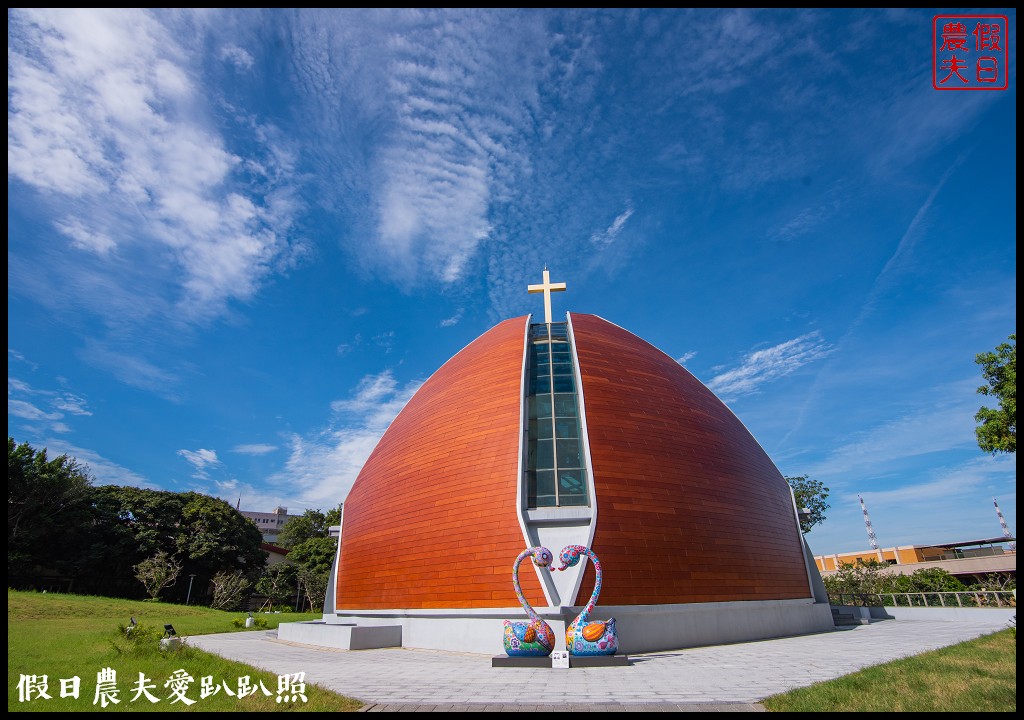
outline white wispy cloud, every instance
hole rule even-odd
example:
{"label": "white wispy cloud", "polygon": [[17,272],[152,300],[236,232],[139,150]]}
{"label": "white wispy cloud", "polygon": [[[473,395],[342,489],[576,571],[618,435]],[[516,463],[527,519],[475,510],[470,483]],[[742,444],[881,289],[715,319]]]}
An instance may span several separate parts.
{"label": "white wispy cloud", "polygon": [[48,456],[52,458],[65,454],[76,459],[80,463],[85,464],[98,485],[113,485],[128,486],[155,489],[162,489],[144,476],[109,459],[92,450],[76,446],[58,438],[51,437],[40,444],[48,450]]}
{"label": "white wispy cloud", "polygon": [[255,61],[252,55],[243,48],[230,43],[223,46],[220,51],[219,55],[221,59],[225,60],[234,66],[236,70],[243,71],[247,71],[252,68]]}
{"label": "white wispy cloud", "polygon": [[73,415],[88,416],[94,415],[91,411],[86,408],[86,400],[76,395],[64,391],[52,399],[51,404],[59,410]]}
{"label": "white wispy cloud", "polygon": [[[86,399],[66,390],[54,390],[34,388],[28,383],[13,377],[8,377],[8,415],[28,422],[28,427],[38,433],[47,432],[66,433],[71,432],[71,427],[64,421],[67,415],[80,416],[93,416],[92,411],[88,409]],[[41,405],[49,406],[45,410]]]}
{"label": "white wispy cloud", "polygon": [[[326,175],[338,174],[338,181],[352,187],[353,212],[364,233],[354,234],[365,263],[400,285],[449,284],[466,275],[468,264],[492,233],[491,207],[506,196],[506,175],[529,160],[516,149],[522,133],[535,131],[532,111],[538,91],[539,64],[544,48],[523,40],[540,24],[541,18],[507,10],[485,11],[454,9],[386,9],[335,13],[307,12],[297,16],[295,69],[310,107],[324,126],[338,130],[319,154]],[[375,144],[366,154],[336,141],[335,135],[361,137],[371,134]],[[348,167],[360,167],[360,180],[342,173]]]}
{"label": "white wispy cloud", "polygon": [[880,544],[884,547],[913,544],[919,545],[1001,536],[1001,531],[992,503],[992,496],[998,494],[1008,521],[1013,526],[1016,491],[1016,464],[1013,456],[984,456],[932,467],[906,476],[898,470],[880,479],[854,478],[842,484],[841,491],[833,493],[827,523],[814,531],[814,552],[839,552],[868,549],[868,542],[857,495],[863,496]]}
{"label": "white wispy cloud", "polygon": [[629,219],[634,214],[634,209],[629,205],[627,209],[614,219],[610,226],[603,231],[592,234],[589,241],[594,245],[605,246],[609,245],[615,241]]}
{"label": "white wispy cloud", "polygon": [[675,360],[681,365],[685,365],[688,361],[692,359],[698,354],[697,351],[690,351],[685,353]]}
{"label": "white wispy cloud", "polygon": [[199,479],[206,479],[209,477],[207,470],[221,465],[221,461],[218,459],[215,451],[201,448],[194,451],[184,449],[178,450],[177,454],[182,457],[193,466],[195,470],[193,477]]}
{"label": "white wispy cloud", "polygon": [[712,391],[724,398],[731,398],[756,392],[761,385],[789,375],[805,365],[825,357],[832,351],[832,346],[824,340],[819,331],[814,331],[772,347],[748,353],[739,367],[716,375],[706,384]]}
{"label": "white wispy cloud", "polygon": [[858,316],[851,325],[846,334],[849,335],[859,327],[873,311],[882,294],[887,291],[894,281],[894,277],[910,262],[914,247],[924,234],[922,227],[933,203],[955,170],[965,160],[965,155],[960,154],[946,169],[915,214],[896,246],[894,251],[876,278]]}
{"label": "white wispy cloud", "polygon": [[240,444],[232,448],[232,452],[251,455],[262,455],[270,453],[278,449],[276,445],[257,443],[252,444]]}
{"label": "white wispy cloud", "polygon": [[8,391],[9,395],[13,392],[21,392],[28,393],[32,392],[31,386],[24,382],[15,378],[8,376]]}
{"label": "white wispy cloud", "polygon": [[394,347],[395,337],[395,331],[387,331],[376,335],[372,338],[377,347],[382,348],[385,353],[391,353]]}
{"label": "white wispy cloud", "polygon": [[464,313],[464,309],[459,308],[457,312],[452,316],[441,321],[440,324],[441,327],[451,327],[459,323],[462,318]]}
{"label": "white wispy cloud", "polygon": [[[66,210],[55,226],[73,247],[97,258],[86,267],[74,256],[49,264],[45,282],[31,283],[17,265],[11,283],[27,293],[56,295],[67,303],[123,321],[157,311],[174,323],[205,320],[223,313],[230,301],[252,298],[265,277],[287,262],[293,250],[287,237],[296,203],[287,185],[287,154],[273,147],[272,133],[248,133],[256,141],[243,156],[230,149],[218,128],[216,100],[201,83],[202,33],[182,33],[175,23],[189,23],[188,15],[142,10],[59,9],[41,10],[18,9],[9,14],[8,179],[36,188],[49,201],[60,202]],[[78,271],[93,278],[92,284],[66,281]],[[104,262],[116,253],[132,257],[132,263]],[[57,247],[37,250],[61,260]]]}
{"label": "white wispy cloud", "polygon": [[380,373],[362,378],[351,396],[331,403],[334,420],[324,430],[303,436],[296,434],[289,439],[290,453],[283,470],[270,478],[271,487],[282,488],[289,506],[316,507],[333,507],[344,499],[364,463],[391,422],[421,385],[421,380],[400,385],[389,369]]}
{"label": "white wispy cloud", "polygon": [[807,471],[813,475],[828,478],[841,478],[853,474],[861,476],[873,473],[891,474],[901,461],[918,456],[973,446],[976,442],[973,417],[979,403],[975,393],[976,379],[967,379],[961,382],[933,388],[930,396],[935,400],[927,406],[911,408],[896,418],[859,432],[848,441],[835,447],[824,460],[809,467]]}
{"label": "white wispy cloud", "polygon": [[91,231],[84,226],[82,222],[75,218],[70,218],[66,220],[56,222],[55,227],[71,239],[73,247],[92,252],[98,255],[106,255],[116,247],[115,241],[104,233]]}
{"label": "white wispy cloud", "polygon": [[81,357],[91,364],[106,370],[113,374],[117,379],[126,384],[152,391],[170,400],[177,400],[176,389],[180,383],[180,377],[174,372],[156,365],[129,349],[121,350],[115,349],[97,340],[88,340],[80,353]]}
{"label": "white wispy cloud", "polygon": [[49,421],[58,420],[64,416],[58,412],[47,412],[26,401],[13,399],[9,397],[8,402],[8,413],[13,416],[32,421]]}
{"label": "white wispy cloud", "polygon": [[351,341],[339,343],[336,348],[336,352],[338,356],[345,356],[363,344],[363,336],[361,333],[357,333],[352,339]]}
{"label": "white wispy cloud", "polygon": [[389,369],[376,375],[370,375],[361,379],[352,397],[333,401],[329,406],[334,413],[345,416],[347,423],[354,417],[360,426],[372,431],[383,431],[390,423],[422,383],[414,382],[401,387]]}
{"label": "white wispy cloud", "polygon": [[305,509],[320,509],[317,505],[300,504],[286,491],[278,491],[232,478],[227,480],[219,480],[208,482],[196,482],[188,489],[220,498],[234,507],[237,503],[239,509],[243,511],[271,512],[277,507],[282,506],[287,507],[290,514],[300,514]]}
{"label": "white wispy cloud", "polygon": [[767,238],[779,242],[789,242],[809,233],[822,224],[837,213],[843,203],[843,198],[846,191],[845,183],[839,182],[826,192],[824,198],[816,204],[804,208],[797,212],[795,216],[770,228],[767,232]]}
{"label": "white wispy cloud", "polygon": [[[841,351],[872,315],[880,300],[892,285],[904,265],[910,261],[913,248],[922,233],[921,228],[934,201],[956,168],[963,162],[964,156],[960,154],[947,168],[914,215],[898,242],[892,254],[876,277],[857,315],[836,343],[836,349]],[[819,389],[828,370],[828,363],[815,378],[800,408],[796,414],[796,420],[778,445],[783,446],[802,426],[806,415],[818,400]]]}
{"label": "white wispy cloud", "polygon": [[364,463],[380,439],[383,431],[359,428],[341,430],[335,429],[327,430],[318,434],[303,436],[295,435],[290,439],[289,448],[290,453],[283,469],[270,479],[273,486],[286,486],[290,505],[301,504],[310,507],[330,507],[336,505],[346,497]]}
{"label": "white wispy cloud", "polygon": [[38,365],[29,361],[20,353],[15,350],[8,348],[8,355],[11,359],[28,364],[33,370],[37,369]]}
{"label": "white wispy cloud", "polygon": [[1002,456],[998,457],[983,456],[952,467],[935,469],[924,482],[916,482],[889,489],[867,491],[860,493],[867,503],[913,506],[921,502],[939,499],[947,501],[957,497],[977,495],[979,490],[993,482],[993,478],[1015,478],[1016,472],[1015,457]]}

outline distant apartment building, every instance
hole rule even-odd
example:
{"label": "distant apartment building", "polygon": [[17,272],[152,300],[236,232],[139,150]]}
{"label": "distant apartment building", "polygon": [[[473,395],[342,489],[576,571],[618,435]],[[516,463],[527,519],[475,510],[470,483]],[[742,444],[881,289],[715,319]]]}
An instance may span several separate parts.
{"label": "distant apartment building", "polygon": [[245,517],[254,522],[261,533],[265,543],[276,544],[279,533],[288,520],[299,515],[289,515],[287,508],[278,506],[273,512],[238,511]]}
{"label": "distant apartment building", "polygon": [[989,575],[995,574],[1016,576],[1016,560],[1015,537],[996,537],[976,540],[925,545],[911,545],[814,556],[817,567],[824,577],[833,574],[843,565],[854,565],[859,561],[876,560],[891,566],[890,573],[909,575],[920,569],[941,568],[967,583],[982,582]]}

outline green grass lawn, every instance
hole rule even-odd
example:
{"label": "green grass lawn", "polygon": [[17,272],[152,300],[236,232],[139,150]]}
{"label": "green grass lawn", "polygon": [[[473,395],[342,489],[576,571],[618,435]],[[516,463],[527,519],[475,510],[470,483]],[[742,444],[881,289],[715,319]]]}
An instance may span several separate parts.
{"label": "green grass lawn", "polygon": [[769,711],[792,712],[876,711],[931,712],[1016,712],[1016,639],[1009,629],[970,641],[870,668],[836,679],[768,698],[763,703]]}
{"label": "green grass lawn", "polygon": [[[8,711],[245,711],[347,711],[359,709],[361,703],[307,683],[305,687],[306,703],[299,698],[278,702],[279,677],[187,646],[187,638],[182,648],[171,652],[159,652],[159,639],[165,624],[172,624],[180,636],[247,630],[235,628],[231,621],[245,617],[245,613],[221,611],[200,607],[62,594],[43,594],[8,590]],[[115,670],[118,704],[95,704],[98,674],[106,668]],[[32,692],[30,701],[20,702],[19,684],[24,676],[47,676],[47,700]],[[151,640],[137,645],[129,641],[117,625],[127,625],[133,615],[140,625],[154,630]],[[281,623],[320,618],[320,614],[281,613],[257,615],[267,620],[267,628],[274,629]],[[167,683],[180,670],[193,678],[183,695],[194,702],[191,706],[176,699]],[[79,698],[61,697],[62,679],[68,679],[80,677]],[[159,700],[154,704],[142,694],[133,702],[141,673],[145,675],[150,693]],[[247,675],[256,693],[239,698],[239,679]],[[208,677],[209,685],[220,689],[201,699],[203,679]]]}
{"label": "green grass lawn", "polygon": [[[277,702],[279,677],[187,646],[166,654],[157,651],[159,633],[168,622],[182,636],[238,631],[231,622],[246,615],[199,607],[61,594],[41,594],[8,590],[8,710],[13,711],[307,711],[347,711],[359,709],[361,703],[307,683],[305,703],[300,699]],[[957,645],[867,669],[857,673],[766,699],[763,704],[771,711],[1016,711],[1016,640],[1009,630]],[[116,671],[119,704],[94,705],[98,674],[106,668]],[[23,676],[46,676],[48,698],[19,702],[19,682]],[[141,625],[153,628],[154,636],[141,649],[128,641],[118,625],[127,625],[133,615]],[[166,684],[178,670],[193,678],[184,694],[196,703],[189,706],[177,701]],[[321,617],[317,614],[282,613],[262,616],[271,630],[281,623]],[[80,678],[79,698],[61,697],[61,679]],[[160,702],[152,703],[142,695],[133,701],[141,672]],[[238,680],[247,676],[257,692],[239,699]],[[218,692],[201,699],[203,678],[211,678]],[[261,680],[269,695],[258,687]]]}

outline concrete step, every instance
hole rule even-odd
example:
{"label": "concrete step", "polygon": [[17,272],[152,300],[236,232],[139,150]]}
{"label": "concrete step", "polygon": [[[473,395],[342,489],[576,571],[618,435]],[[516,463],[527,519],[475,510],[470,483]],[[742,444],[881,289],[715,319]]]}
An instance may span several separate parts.
{"label": "concrete step", "polygon": [[892,619],[883,608],[876,608],[857,606],[831,606],[831,611],[834,625],[839,626],[843,626],[869,624],[885,619]]}

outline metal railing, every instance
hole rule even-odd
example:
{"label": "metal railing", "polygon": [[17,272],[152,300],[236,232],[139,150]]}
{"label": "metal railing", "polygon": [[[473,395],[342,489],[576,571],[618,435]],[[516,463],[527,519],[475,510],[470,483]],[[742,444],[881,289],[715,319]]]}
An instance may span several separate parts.
{"label": "metal railing", "polygon": [[966,591],[892,593],[844,593],[830,596],[830,602],[835,605],[913,607],[1016,607],[1015,591],[1002,591],[972,590]]}

